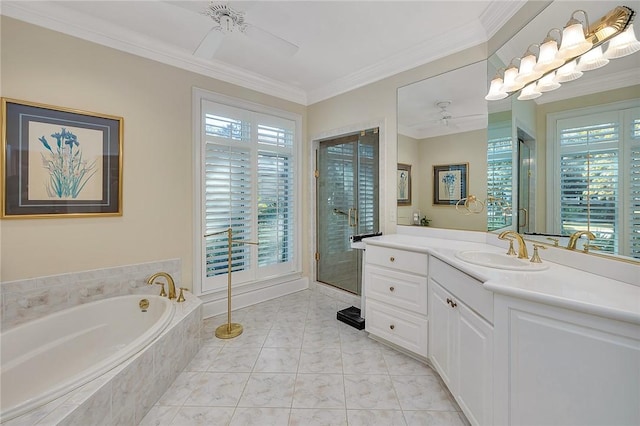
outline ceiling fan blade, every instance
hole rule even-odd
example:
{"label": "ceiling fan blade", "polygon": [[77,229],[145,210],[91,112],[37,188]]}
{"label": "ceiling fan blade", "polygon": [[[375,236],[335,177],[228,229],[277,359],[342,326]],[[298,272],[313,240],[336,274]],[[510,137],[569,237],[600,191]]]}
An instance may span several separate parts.
{"label": "ceiling fan blade", "polygon": [[219,27],[215,27],[211,30],[210,30],[200,43],[194,52],[194,55],[206,59],[211,59],[220,46],[224,38],[224,34],[220,31]]}
{"label": "ceiling fan blade", "polygon": [[247,24],[243,32],[249,38],[261,44],[266,47],[271,49],[284,56],[293,56],[298,51],[299,47],[296,45],[273,34],[265,30],[255,26]]}
{"label": "ceiling fan blade", "polygon": [[454,116],[451,118],[456,119],[465,119],[480,118],[487,117],[487,114],[471,114],[469,115],[458,116]]}

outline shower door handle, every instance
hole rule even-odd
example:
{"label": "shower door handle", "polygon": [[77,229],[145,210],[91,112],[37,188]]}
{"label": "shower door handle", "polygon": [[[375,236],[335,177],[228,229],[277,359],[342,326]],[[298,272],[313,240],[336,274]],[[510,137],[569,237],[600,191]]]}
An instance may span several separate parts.
{"label": "shower door handle", "polygon": [[524,208],[521,208],[518,210],[523,212],[524,222],[525,223],[519,226],[522,228],[524,228],[528,226],[529,220],[528,214],[528,210]]}
{"label": "shower door handle", "polygon": [[[357,209],[355,208],[349,208],[348,213],[348,226],[351,227],[357,227],[358,221],[357,213]],[[353,214],[353,223],[352,220],[352,212]]]}

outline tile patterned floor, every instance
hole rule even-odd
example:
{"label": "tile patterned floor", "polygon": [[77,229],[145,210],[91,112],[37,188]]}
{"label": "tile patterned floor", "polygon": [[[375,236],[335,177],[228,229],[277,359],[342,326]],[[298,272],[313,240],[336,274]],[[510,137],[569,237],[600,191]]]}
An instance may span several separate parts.
{"label": "tile patterned floor", "polygon": [[364,331],[359,331],[336,320],[336,312],[346,305],[316,291],[307,290],[232,312],[232,321],[242,323],[244,333],[233,340],[220,340],[214,337],[214,328],[226,322],[226,316],[205,319],[203,329],[204,346],[143,420],[140,425],[306,425],[466,425],[467,421],[434,372],[426,365],[368,338]]}

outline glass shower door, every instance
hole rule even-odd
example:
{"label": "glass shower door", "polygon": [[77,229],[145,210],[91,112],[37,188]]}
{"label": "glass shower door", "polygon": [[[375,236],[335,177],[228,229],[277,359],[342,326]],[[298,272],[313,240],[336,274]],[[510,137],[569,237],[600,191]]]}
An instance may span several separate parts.
{"label": "glass shower door", "polygon": [[356,234],[376,232],[379,228],[378,218],[378,137],[377,128],[363,133],[320,142],[317,158],[317,254],[317,280],[356,294],[360,294],[361,280],[361,251],[351,249],[349,237]]}

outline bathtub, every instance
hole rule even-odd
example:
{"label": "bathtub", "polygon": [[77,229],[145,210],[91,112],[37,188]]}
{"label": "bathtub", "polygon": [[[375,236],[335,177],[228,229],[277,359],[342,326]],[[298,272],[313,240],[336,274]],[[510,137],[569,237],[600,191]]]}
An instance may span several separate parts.
{"label": "bathtub", "polygon": [[[174,314],[174,305],[167,298],[147,295],[131,295],[109,298],[64,310],[10,329],[0,336],[1,351],[0,384],[0,418],[3,422],[41,406],[69,392],[112,369],[137,353],[154,340],[170,323]],[[143,299],[147,299],[150,305],[144,310]]]}

